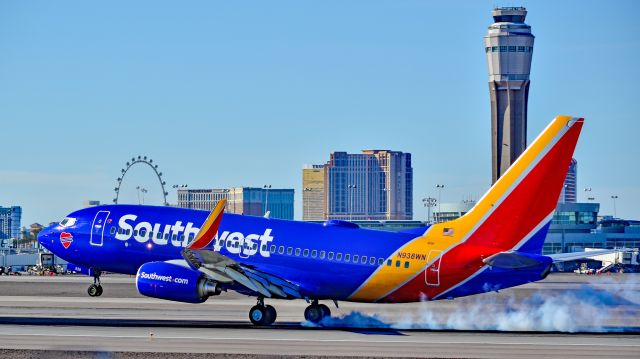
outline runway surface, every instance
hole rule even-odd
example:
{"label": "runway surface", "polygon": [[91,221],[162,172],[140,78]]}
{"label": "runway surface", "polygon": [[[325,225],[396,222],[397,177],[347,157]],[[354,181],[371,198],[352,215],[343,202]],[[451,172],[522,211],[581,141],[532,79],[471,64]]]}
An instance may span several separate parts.
{"label": "runway surface", "polygon": [[224,353],[241,357],[256,355],[402,357],[422,357],[527,358],[543,356],[549,358],[613,356],[639,358],[640,348],[640,275],[631,275],[594,277],[562,274],[554,274],[544,281],[495,293],[446,301],[393,305],[341,303],[338,310],[330,303],[334,318],[319,328],[303,321],[304,301],[267,301],[278,309],[278,320],[273,328],[253,328],[248,321],[248,309],[255,304],[255,299],[228,292],[201,305],[182,304],[143,297],[136,292],[133,278],[122,276],[103,276],[103,297],[89,298],[85,291],[91,280],[86,277],[0,277],[0,350],[0,356],[41,356],[32,350],[55,350],[70,355],[74,352],[117,352],[116,357],[126,357],[139,352],[179,353],[167,357],[199,357],[196,353]]}

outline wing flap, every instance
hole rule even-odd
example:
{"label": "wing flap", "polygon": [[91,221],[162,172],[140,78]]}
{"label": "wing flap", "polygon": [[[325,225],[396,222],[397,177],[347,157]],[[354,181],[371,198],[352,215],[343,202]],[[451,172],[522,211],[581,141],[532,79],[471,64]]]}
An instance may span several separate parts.
{"label": "wing flap", "polygon": [[190,267],[203,273],[212,279],[220,282],[227,283],[234,281],[251,290],[261,294],[266,297],[295,298],[301,298],[298,286],[290,282],[254,268],[249,267],[237,262],[232,259],[217,252],[209,250],[200,250],[186,249],[182,251],[183,258]]}

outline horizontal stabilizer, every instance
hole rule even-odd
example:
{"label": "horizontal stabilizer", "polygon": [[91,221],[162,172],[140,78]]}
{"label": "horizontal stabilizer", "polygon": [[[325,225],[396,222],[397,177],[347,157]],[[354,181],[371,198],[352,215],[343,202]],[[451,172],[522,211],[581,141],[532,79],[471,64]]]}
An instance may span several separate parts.
{"label": "horizontal stabilizer", "polygon": [[562,262],[575,260],[589,258],[601,255],[616,253],[632,252],[632,249],[605,249],[589,251],[578,252],[566,253],[562,253],[547,255],[555,262]]}
{"label": "horizontal stabilizer", "polygon": [[529,253],[510,251],[512,252],[503,252],[497,253],[483,260],[484,263],[492,267],[508,269],[518,269],[538,266],[541,265],[547,265],[551,264],[551,260],[545,256]]}

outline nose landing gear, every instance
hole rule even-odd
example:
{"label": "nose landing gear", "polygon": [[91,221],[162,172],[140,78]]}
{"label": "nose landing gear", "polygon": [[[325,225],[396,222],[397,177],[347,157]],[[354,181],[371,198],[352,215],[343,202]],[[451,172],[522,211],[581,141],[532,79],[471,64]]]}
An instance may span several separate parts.
{"label": "nose landing gear", "polygon": [[257,305],[251,308],[249,312],[249,319],[254,325],[267,326],[272,324],[276,321],[277,313],[273,306],[264,304],[264,298],[259,296]]}
{"label": "nose landing gear", "polygon": [[100,282],[100,277],[101,273],[100,271],[96,271],[93,273],[94,283],[90,285],[87,291],[88,295],[92,297],[94,297],[101,296],[103,292],[103,289]]}

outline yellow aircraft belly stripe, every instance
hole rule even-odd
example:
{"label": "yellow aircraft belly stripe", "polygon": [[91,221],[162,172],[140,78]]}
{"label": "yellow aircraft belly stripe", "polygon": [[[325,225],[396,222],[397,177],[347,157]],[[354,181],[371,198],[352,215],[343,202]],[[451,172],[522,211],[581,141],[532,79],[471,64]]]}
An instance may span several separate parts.
{"label": "yellow aircraft belly stripe", "polygon": [[[554,143],[567,129],[566,124],[572,118],[568,116],[558,116],[549,125],[532,143],[490,189],[466,215],[456,220],[431,226],[425,234],[412,240],[396,251],[389,259],[393,261],[392,266],[382,266],[375,272],[350,296],[350,300],[375,301],[385,296],[423,271],[434,258],[422,259],[409,259],[398,257],[399,253],[416,253],[428,255],[431,250],[440,250],[444,252],[468,238],[470,234],[494,208],[515,186],[519,181],[531,168],[531,164],[539,160],[540,155],[546,153],[550,144]],[[404,268],[404,261],[410,261],[409,269]],[[396,267],[396,259],[401,261],[400,267]]]}

